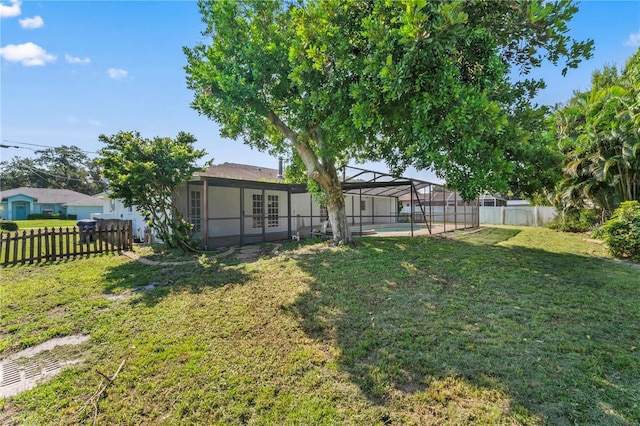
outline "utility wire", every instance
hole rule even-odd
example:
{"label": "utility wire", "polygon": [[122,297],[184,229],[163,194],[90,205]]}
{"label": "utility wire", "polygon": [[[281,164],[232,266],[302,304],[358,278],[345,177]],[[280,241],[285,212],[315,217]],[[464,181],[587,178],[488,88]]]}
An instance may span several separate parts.
{"label": "utility wire", "polygon": [[[36,144],[23,142],[13,141],[3,139],[3,142],[8,143],[38,147],[45,148],[63,148],[60,146],[55,146]],[[31,149],[18,146],[11,146],[2,144],[0,147],[5,148],[10,148]],[[81,152],[91,154],[98,154],[97,152],[89,151],[85,151],[81,149],[80,150]],[[71,145],[70,147],[74,147],[76,146]]]}
{"label": "utility wire", "polygon": [[59,175],[55,175],[46,171],[33,168],[33,167],[23,164],[24,167],[30,170],[35,174],[42,178],[43,179],[48,181],[49,180],[38,173],[42,173],[51,177],[58,179],[70,181],[87,182],[89,181],[86,179],[81,179],[64,176]]}

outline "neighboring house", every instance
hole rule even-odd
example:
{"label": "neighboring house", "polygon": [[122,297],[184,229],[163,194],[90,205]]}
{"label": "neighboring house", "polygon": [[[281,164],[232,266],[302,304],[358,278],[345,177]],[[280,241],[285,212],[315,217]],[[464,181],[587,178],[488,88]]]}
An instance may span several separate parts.
{"label": "neighboring house", "polygon": [[0,201],[2,208],[2,217],[7,220],[26,220],[30,214],[52,214],[77,215],[77,219],[89,219],[93,213],[103,213],[103,203],[102,199],[66,189],[32,188],[21,187],[0,192]]}
{"label": "neighboring house", "polygon": [[505,206],[508,204],[507,199],[497,194],[492,194],[485,192],[479,198],[480,206],[485,207],[496,207]]}
{"label": "neighboring house", "polygon": [[[468,205],[463,199],[459,193],[455,191],[448,191],[442,185],[431,184],[433,185],[422,192],[406,193],[399,198],[403,206],[403,212],[410,212],[411,201],[413,201],[414,211],[418,211],[421,206],[425,209],[436,207],[452,207]],[[476,205],[476,199],[471,204]]]}

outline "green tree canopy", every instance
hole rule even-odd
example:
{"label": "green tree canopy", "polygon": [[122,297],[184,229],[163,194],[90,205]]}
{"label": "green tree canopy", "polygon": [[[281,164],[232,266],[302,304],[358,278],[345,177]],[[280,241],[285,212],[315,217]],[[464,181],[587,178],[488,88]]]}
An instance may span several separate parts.
{"label": "green tree canopy", "polygon": [[90,195],[101,192],[103,188],[100,182],[100,172],[96,160],[91,159],[78,146],[64,146],[35,151],[36,156],[32,158],[14,157],[11,161],[0,162],[0,179],[3,190],[21,187],[54,188],[68,189]]}
{"label": "green tree canopy", "polygon": [[592,75],[592,86],[590,90],[576,93],[555,115],[555,129],[559,147],[567,157],[563,168],[564,178],[558,186],[556,196],[558,205],[567,210],[584,208],[585,204],[594,205],[603,211],[604,217],[608,216],[624,201],[640,200],[640,50],[629,59],[621,74],[614,66],[606,66]]}
{"label": "green tree canopy", "polygon": [[298,157],[309,175],[324,191],[336,242],[350,240],[342,193],[335,168],[349,161],[384,160],[396,175],[408,166],[433,169],[468,200],[484,189],[503,190],[511,185],[539,178],[527,164],[540,146],[538,129],[545,111],[532,105],[529,99],[545,84],[539,81],[510,82],[509,75],[513,66],[524,74],[546,59],[570,69],[591,53],[592,41],[578,42],[567,37],[567,23],[578,9],[569,1],[552,2],[530,1],[453,1],[449,2],[329,0],[303,2],[201,0],[199,4],[209,43],[185,49],[188,87],[194,91],[193,108],[220,124],[222,136],[241,139],[250,146]]}
{"label": "green tree canopy", "polygon": [[196,150],[193,145],[197,141],[191,134],[180,132],[175,139],[164,137],[156,137],[152,139],[142,138],[139,132],[120,132],[110,136],[100,135],[98,139],[106,145],[100,151],[101,157],[99,161],[105,177],[109,182],[109,193],[112,197],[122,199],[127,206],[136,206],[147,222],[155,229],[162,240],[171,247],[180,247],[186,250],[191,250],[190,226],[182,217],[175,198],[175,192],[178,187],[192,177],[193,173],[200,169],[195,162],[206,154],[203,150]]}

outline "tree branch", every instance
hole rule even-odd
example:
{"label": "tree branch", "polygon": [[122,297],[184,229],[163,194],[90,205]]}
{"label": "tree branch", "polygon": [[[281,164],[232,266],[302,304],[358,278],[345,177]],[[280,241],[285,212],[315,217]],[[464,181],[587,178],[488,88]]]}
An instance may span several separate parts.
{"label": "tree branch", "polygon": [[97,424],[98,408],[98,403],[101,396],[109,385],[115,380],[119,373],[122,369],[125,363],[126,359],[123,359],[120,365],[114,375],[110,378],[101,372],[97,370],[95,371],[104,378],[100,385],[98,389],[83,405],[76,413],[79,414],[83,412],[91,405],[93,406],[93,425]]}

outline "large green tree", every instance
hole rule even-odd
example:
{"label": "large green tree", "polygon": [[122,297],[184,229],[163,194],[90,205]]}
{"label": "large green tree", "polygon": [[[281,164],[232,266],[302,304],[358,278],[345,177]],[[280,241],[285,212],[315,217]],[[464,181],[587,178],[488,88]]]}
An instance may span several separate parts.
{"label": "large green tree", "polygon": [[588,205],[594,206],[602,210],[604,218],[608,216],[624,201],[640,200],[640,50],[629,60],[621,73],[613,66],[606,66],[592,75],[592,86],[590,90],[576,93],[563,107],[556,112],[555,121],[555,129],[560,149],[565,153],[564,178],[558,186],[556,196],[558,205],[565,210],[580,209]]}
{"label": "large green tree", "polygon": [[185,49],[188,87],[194,91],[193,108],[220,124],[222,136],[241,139],[248,145],[277,153],[290,153],[304,164],[309,178],[324,192],[336,243],[351,241],[337,169],[348,161],[384,160],[396,175],[409,166],[433,169],[468,200],[484,189],[499,190],[537,176],[526,166],[539,146],[535,129],[545,112],[530,103],[530,99],[545,84],[531,80],[512,82],[509,77],[513,68],[524,74],[546,60],[572,68],[591,53],[592,42],[578,42],[567,37],[567,24],[577,9],[570,1],[449,1],[321,0],[308,2],[201,0],[199,4],[209,43]]}
{"label": "large green tree", "polygon": [[103,188],[100,181],[100,172],[96,160],[89,158],[86,153],[76,146],[64,146],[35,151],[34,158],[27,158],[15,157],[9,161],[0,162],[0,180],[3,190],[20,187],[55,188],[67,189],[91,195],[101,192]]}
{"label": "large green tree", "polygon": [[103,173],[109,184],[109,193],[112,197],[122,199],[127,206],[136,206],[144,218],[158,234],[161,239],[170,247],[179,247],[186,251],[192,250],[193,246],[190,233],[191,227],[182,216],[176,196],[176,189],[190,178],[199,168],[195,163],[206,154],[203,150],[196,150],[194,146],[196,139],[191,134],[180,132],[175,139],[166,137],[144,138],[137,132],[122,132],[112,135],[100,135],[98,139],[106,145],[100,151],[99,162],[103,169]]}

